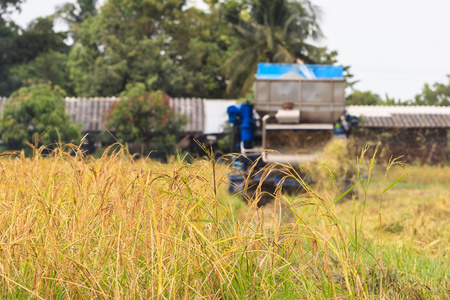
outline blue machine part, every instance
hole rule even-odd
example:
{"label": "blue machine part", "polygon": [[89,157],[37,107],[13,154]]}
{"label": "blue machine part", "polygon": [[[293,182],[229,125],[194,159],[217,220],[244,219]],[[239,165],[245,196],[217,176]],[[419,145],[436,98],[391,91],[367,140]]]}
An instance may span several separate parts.
{"label": "blue machine part", "polygon": [[227,112],[229,119],[229,123],[231,123],[235,125],[238,125],[238,119],[237,119],[240,115],[241,105],[236,105],[234,106],[229,106],[227,110]]}
{"label": "blue machine part", "polygon": [[227,111],[229,119],[229,122],[235,125],[240,127],[240,140],[243,142],[252,142],[253,140],[254,119],[253,118],[253,105],[247,102],[248,103],[228,107]]}
{"label": "blue machine part", "polygon": [[338,123],[337,122],[333,130],[334,135],[346,134],[344,133],[346,133],[343,127]]}
{"label": "blue machine part", "polygon": [[314,74],[315,78],[343,78],[343,66],[321,65],[310,65],[288,64],[261,63],[260,63],[259,62],[257,69],[257,78],[266,79],[277,79],[288,73],[294,72],[303,77],[307,77],[302,70],[305,66],[309,72]]}
{"label": "blue machine part", "polygon": [[251,104],[247,103],[242,105],[241,106],[241,141],[246,142],[252,142],[253,140],[253,127],[254,123],[253,116],[253,107]]}

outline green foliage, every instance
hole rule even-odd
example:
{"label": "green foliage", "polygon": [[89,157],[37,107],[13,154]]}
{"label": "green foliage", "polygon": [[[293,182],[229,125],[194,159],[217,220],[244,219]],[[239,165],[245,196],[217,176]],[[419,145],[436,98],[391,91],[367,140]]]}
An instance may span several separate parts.
{"label": "green foliage", "polygon": [[[292,62],[298,58],[307,63],[334,64],[337,53],[313,46],[311,41],[320,37],[317,8],[308,0],[301,1],[283,0],[270,1],[264,0],[226,1],[208,0],[209,11],[205,12],[194,7],[187,8],[185,0],[107,0],[99,11],[96,7],[98,0],[78,0],[60,6],[52,17],[35,19],[25,31],[11,22],[0,21],[0,95],[6,96],[24,84],[28,79],[50,81],[64,88],[69,94],[79,96],[108,96],[119,95],[128,84],[145,83],[147,90],[163,90],[172,97],[237,98],[249,91],[258,62]],[[69,24],[69,31],[62,33],[53,31],[53,22],[56,18]],[[4,7],[18,7],[21,1],[13,0],[3,0]],[[63,42],[69,36],[75,41],[71,48]]]}
{"label": "green foliage", "polygon": [[408,101],[402,101],[401,99],[397,99],[389,97],[390,96],[386,93],[385,97],[385,101],[386,105],[391,106],[404,106],[409,105]]}
{"label": "green foliage", "polygon": [[233,25],[236,35],[240,37],[239,42],[239,49],[224,63],[224,68],[230,81],[227,90],[231,91],[236,88],[241,89],[241,96],[251,87],[258,62],[292,63],[298,59],[307,63],[328,64],[335,62],[336,52],[328,52],[326,48],[315,47],[310,41],[316,40],[322,36],[318,23],[318,10],[307,0],[301,1],[277,0],[273,1],[263,0],[256,0],[239,2],[234,0],[229,0],[224,3],[222,8],[228,21]]}
{"label": "green foliage", "polygon": [[[354,74],[350,71],[351,66],[344,66],[344,78],[346,82],[346,87],[349,88],[354,89],[354,85],[360,81],[354,79]],[[331,53],[334,53],[336,57],[337,56],[337,52],[335,51]]]}
{"label": "green foliage", "polygon": [[0,22],[0,55],[0,96],[8,96],[14,91],[20,88],[29,79],[36,79],[47,81],[53,81],[56,83],[64,83],[64,88],[70,88],[66,80],[67,76],[61,76],[66,72],[65,67],[66,63],[61,63],[61,54],[67,53],[69,48],[64,42],[66,35],[65,33],[55,32],[53,28],[53,20],[46,18],[39,18],[30,23],[26,30],[22,30],[20,27],[13,23]]}
{"label": "green foliage", "polygon": [[57,87],[52,87],[48,84],[35,84],[28,87],[24,87],[12,94],[8,101],[4,106],[2,116],[0,120],[0,136],[2,141],[7,145],[9,149],[19,150],[27,147],[27,142],[33,142],[37,135],[48,129],[48,131],[40,138],[40,143],[46,146],[55,143],[66,143],[79,140],[81,135],[81,131],[80,126],[73,124],[70,120],[69,115],[65,113],[65,108],[64,91]]}
{"label": "green foliage", "polygon": [[9,94],[20,86],[12,79],[9,73],[10,68],[14,61],[14,57],[16,49],[16,41],[19,35],[19,28],[16,24],[12,23],[5,23],[0,18],[0,53],[3,53],[0,56],[0,95],[4,96]]}
{"label": "green foliage", "polygon": [[32,61],[11,67],[10,74],[12,78],[24,85],[29,81],[38,82],[42,81],[46,82],[50,81],[53,84],[59,86],[70,95],[74,95],[72,84],[69,78],[69,71],[67,67],[68,56],[67,54],[54,51],[50,51],[41,54]]}
{"label": "green foliage", "polygon": [[20,4],[25,1],[23,0],[0,0],[0,19],[2,15],[11,12],[9,9],[13,9],[12,10],[16,9],[16,10],[20,9]]}
{"label": "green foliage", "polygon": [[89,18],[75,31],[79,38],[70,53],[69,64],[76,93],[82,96],[105,96],[118,95],[130,83],[145,83],[148,90],[163,90],[171,96],[220,98],[224,96],[226,81],[220,69],[229,49],[234,43],[228,34],[229,30],[221,19],[215,15],[205,13],[195,8],[182,10],[183,1],[114,1],[106,2],[98,16]]}
{"label": "green foliage", "polygon": [[[352,93],[346,97],[346,105],[368,105],[375,106],[373,105],[392,106],[402,106],[411,105],[411,102],[403,101],[399,99],[391,98],[387,93],[384,100],[379,95],[369,91],[362,92],[361,90],[352,89]],[[350,82],[350,86],[354,84],[355,82],[351,83]]]}
{"label": "green foliage", "polygon": [[354,90],[351,94],[346,97],[346,104],[349,105],[382,105],[386,104],[381,98],[379,95],[375,94],[370,91],[363,92],[358,90]]}
{"label": "green foliage", "polygon": [[15,62],[19,63],[23,62],[27,62],[32,60],[42,53],[45,53],[52,50],[59,52],[68,52],[68,47],[64,41],[66,34],[61,32],[54,32],[54,23],[52,19],[48,18],[39,18],[32,21],[28,26],[18,37],[16,41],[16,45]]}
{"label": "green foliage", "polygon": [[55,15],[66,22],[69,26],[77,24],[80,24],[89,17],[97,15],[97,11],[96,7],[98,0],[77,0],[76,3],[66,3],[61,6],[57,8]]}
{"label": "green foliage", "polygon": [[[50,81],[61,86],[70,94],[78,96],[108,96],[119,95],[128,84],[145,83],[147,90],[163,90],[172,97],[233,98],[245,95],[251,85],[257,62],[267,61],[280,62],[292,62],[298,58],[308,63],[334,63],[337,54],[314,46],[309,42],[321,36],[317,20],[317,9],[307,0],[299,2],[291,0],[249,0],[243,1],[229,0],[222,2],[214,0],[207,1],[210,10],[206,12],[193,7],[187,8],[185,0],[106,0],[100,11],[96,9],[97,0],[78,0],[59,7],[51,18],[34,20],[25,31],[12,24],[2,23],[0,41],[0,95],[8,95],[25,83],[28,79]],[[56,18],[66,22],[70,29],[65,33],[54,33],[52,21]],[[75,41],[70,48],[63,42],[68,35]]]}
{"label": "green foliage", "polygon": [[429,105],[446,106],[450,106],[450,75],[448,75],[449,82],[447,85],[440,83],[435,83],[431,88],[429,84],[425,84],[421,94],[416,95],[414,105]]}
{"label": "green foliage", "polygon": [[384,101],[380,96],[369,91],[363,92],[355,89],[351,94],[346,97],[346,105],[386,105],[390,106],[395,105],[401,105],[405,106],[410,105],[425,105],[446,106],[450,106],[450,75],[448,75],[449,80],[449,84],[436,83],[431,86],[429,84],[425,84],[421,94],[417,94],[414,100],[402,101],[399,99],[391,98],[386,94]]}
{"label": "green foliage", "polygon": [[114,105],[109,117],[108,125],[115,130],[117,138],[123,143],[131,142],[140,146],[143,151],[156,151],[160,153],[170,153],[174,151],[176,146],[176,137],[180,135],[186,122],[184,116],[175,114],[169,105],[169,97],[161,91],[153,92],[146,91],[144,84],[141,83],[127,86],[127,90],[121,94],[121,100]]}
{"label": "green foliage", "polygon": [[66,3],[61,6],[57,7],[56,11],[54,15],[57,18],[65,22],[69,27],[69,33],[72,38],[76,41],[80,38],[77,36],[75,30],[87,19],[92,16],[96,16],[98,12],[96,6],[99,0],[77,0],[76,3]]}

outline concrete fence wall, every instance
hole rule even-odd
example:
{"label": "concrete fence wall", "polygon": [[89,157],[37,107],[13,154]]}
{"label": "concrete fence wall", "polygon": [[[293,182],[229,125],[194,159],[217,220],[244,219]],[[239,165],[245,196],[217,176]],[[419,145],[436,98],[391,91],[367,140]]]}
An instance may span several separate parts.
{"label": "concrete fence wall", "polygon": [[[71,116],[71,120],[76,123],[81,123],[83,132],[97,133],[105,130],[103,126],[106,126],[108,113],[111,110],[114,103],[120,100],[120,98],[114,97],[76,98],[66,97],[66,112]],[[175,112],[177,113],[186,115],[188,120],[186,127],[186,133],[203,133],[205,130],[205,122],[204,99],[194,98],[170,98],[170,105]],[[2,112],[2,107],[8,98],[4,97],[0,97],[0,115]]]}
{"label": "concrete fence wall", "polygon": [[[349,114],[361,117],[360,127],[371,128],[450,128],[450,107],[422,106],[347,106],[346,109]],[[226,111],[229,106],[237,104],[237,100],[189,98],[170,98],[170,105],[176,113],[186,115],[188,120],[186,127],[186,132],[190,134],[220,134],[223,129],[223,125],[228,119]],[[102,127],[107,125],[107,116],[114,103],[120,100],[120,98],[114,97],[76,98],[66,97],[66,112],[71,115],[72,122],[81,123],[83,132],[97,133],[106,130]],[[0,97],[0,115],[2,111],[2,105],[7,101],[7,97]]]}

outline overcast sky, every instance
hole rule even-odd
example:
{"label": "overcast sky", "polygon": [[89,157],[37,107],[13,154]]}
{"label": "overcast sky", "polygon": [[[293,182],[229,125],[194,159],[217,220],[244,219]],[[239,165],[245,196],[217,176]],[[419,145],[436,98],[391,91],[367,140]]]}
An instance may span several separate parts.
{"label": "overcast sky", "polygon": [[[375,1],[363,0],[311,0],[320,7],[322,12],[322,28],[326,38],[321,41],[321,45],[326,45],[329,49],[338,51],[339,64],[350,65],[355,78],[360,81],[355,87],[361,90],[370,90],[379,94],[384,98],[385,94],[395,98],[405,100],[413,98],[415,94],[419,93],[425,83],[448,82],[446,75],[450,73],[450,19],[448,15],[450,11],[450,1],[444,0],[430,0],[426,1],[410,0],[379,0]],[[27,0],[22,6],[22,13],[12,15],[12,19],[20,25],[24,26],[33,19],[39,16],[47,16],[54,12],[55,6],[74,1],[64,0]],[[192,0],[200,4],[202,0]],[[58,24],[59,29],[64,25]]]}

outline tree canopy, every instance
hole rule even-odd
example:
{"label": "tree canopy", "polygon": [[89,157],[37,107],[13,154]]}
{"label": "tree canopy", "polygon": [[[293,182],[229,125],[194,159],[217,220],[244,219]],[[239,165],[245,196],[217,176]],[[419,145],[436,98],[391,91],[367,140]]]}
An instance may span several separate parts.
{"label": "tree canopy", "polygon": [[346,104],[349,105],[381,105],[386,104],[379,95],[375,94],[370,91],[365,91],[365,92],[357,90],[353,90],[351,94],[346,97]]}
{"label": "tree canopy", "polygon": [[[6,96],[30,80],[49,82],[63,87],[70,96],[113,96],[122,93],[128,84],[143,83],[148,90],[162,90],[174,97],[233,98],[248,91],[258,62],[293,62],[296,58],[308,63],[334,63],[336,53],[313,45],[313,41],[322,35],[318,24],[319,10],[308,0],[227,0],[223,1],[207,0],[210,10],[204,11],[187,5],[187,0],[108,0],[98,9],[98,0],[78,0],[58,7],[52,16],[33,20],[25,30],[13,23],[2,20],[0,24],[0,51],[4,54],[0,58],[0,94]],[[20,8],[21,0],[3,0],[0,5],[4,12]],[[68,32],[55,32],[52,25],[56,19],[65,21],[69,28]]]}
{"label": "tree canopy", "polygon": [[56,12],[53,16],[58,19],[64,21],[69,27],[68,33],[75,41],[79,38],[76,34],[76,29],[87,19],[92,16],[96,16],[98,12],[97,11],[97,7],[98,0],[77,0],[76,3],[67,3],[56,8]]}
{"label": "tree canopy", "polygon": [[328,52],[327,49],[314,46],[312,42],[323,36],[318,23],[319,15],[318,9],[308,0],[297,1],[281,0],[256,0],[246,2],[228,1],[223,5],[227,18],[234,28],[236,35],[240,37],[238,50],[226,61],[225,69],[230,81],[228,92],[240,84],[241,94],[245,93],[251,86],[258,62],[294,63],[299,60],[303,63],[330,64],[335,62],[335,52]]}
{"label": "tree canopy", "polygon": [[173,152],[176,146],[176,139],[182,131],[186,121],[184,116],[175,114],[169,105],[169,96],[161,91],[153,92],[147,91],[143,83],[128,84],[127,90],[121,93],[121,100],[115,104],[108,118],[108,125],[115,130],[117,137],[121,143],[132,143],[141,146],[141,152],[156,151],[160,154],[164,154]]}
{"label": "tree canopy", "polygon": [[65,112],[65,102],[64,98],[65,92],[58,87],[52,87],[47,84],[35,84],[28,87],[24,87],[13,93],[4,107],[0,121],[0,139],[7,145],[9,149],[15,149],[19,150],[28,148],[27,143],[31,142],[38,135],[47,130],[40,140],[41,144],[52,147],[56,143],[67,143],[80,139],[81,133],[81,127],[70,122],[70,117]]}
{"label": "tree canopy", "polygon": [[37,81],[52,81],[62,84],[71,94],[70,85],[65,79],[68,79],[68,73],[65,62],[69,51],[69,47],[65,42],[66,34],[61,32],[54,32],[54,21],[50,18],[39,18],[34,20],[24,30],[12,22],[0,22],[0,57],[0,95],[5,96],[9,96],[12,92],[25,85],[28,80],[33,79]]}
{"label": "tree canopy", "polygon": [[[24,29],[8,19],[8,14],[19,9],[24,0],[0,0],[0,96],[8,96],[14,91],[30,82],[50,82],[61,87],[71,96],[119,96],[129,84],[143,83],[147,90],[161,90],[173,97],[236,98],[250,93],[258,62],[334,64],[338,53],[316,45],[322,34],[320,27],[320,9],[310,0],[206,0],[210,8],[206,11],[188,5],[186,0],[106,0],[100,9],[98,0],[78,0],[57,7],[53,16],[34,20]],[[449,83],[425,84],[421,93],[412,100],[404,101],[381,97],[369,91],[364,92],[355,90],[347,97],[348,104],[379,105],[449,105]],[[70,28],[65,32],[55,32],[54,20],[63,20]],[[345,72],[348,84],[353,90],[354,83],[347,65]]]}
{"label": "tree canopy", "polygon": [[23,0],[0,0],[0,18],[5,14],[9,13],[14,10],[20,9],[20,4],[25,1]]}
{"label": "tree canopy", "polygon": [[450,106],[450,75],[447,75],[448,79],[448,84],[438,83],[434,83],[431,87],[429,84],[425,84],[422,93],[416,95],[414,100],[414,104],[419,105],[427,105],[446,106]]}
{"label": "tree canopy", "polygon": [[222,97],[226,83],[220,68],[233,41],[228,37],[226,25],[212,15],[194,8],[183,10],[183,1],[122,1],[110,0],[105,4],[97,17],[88,18],[76,32],[80,38],[74,45],[70,54],[69,63],[76,93],[85,96],[108,96],[120,94],[128,83],[144,82],[150,90],[163,90],[172,96],[195,97]]}

